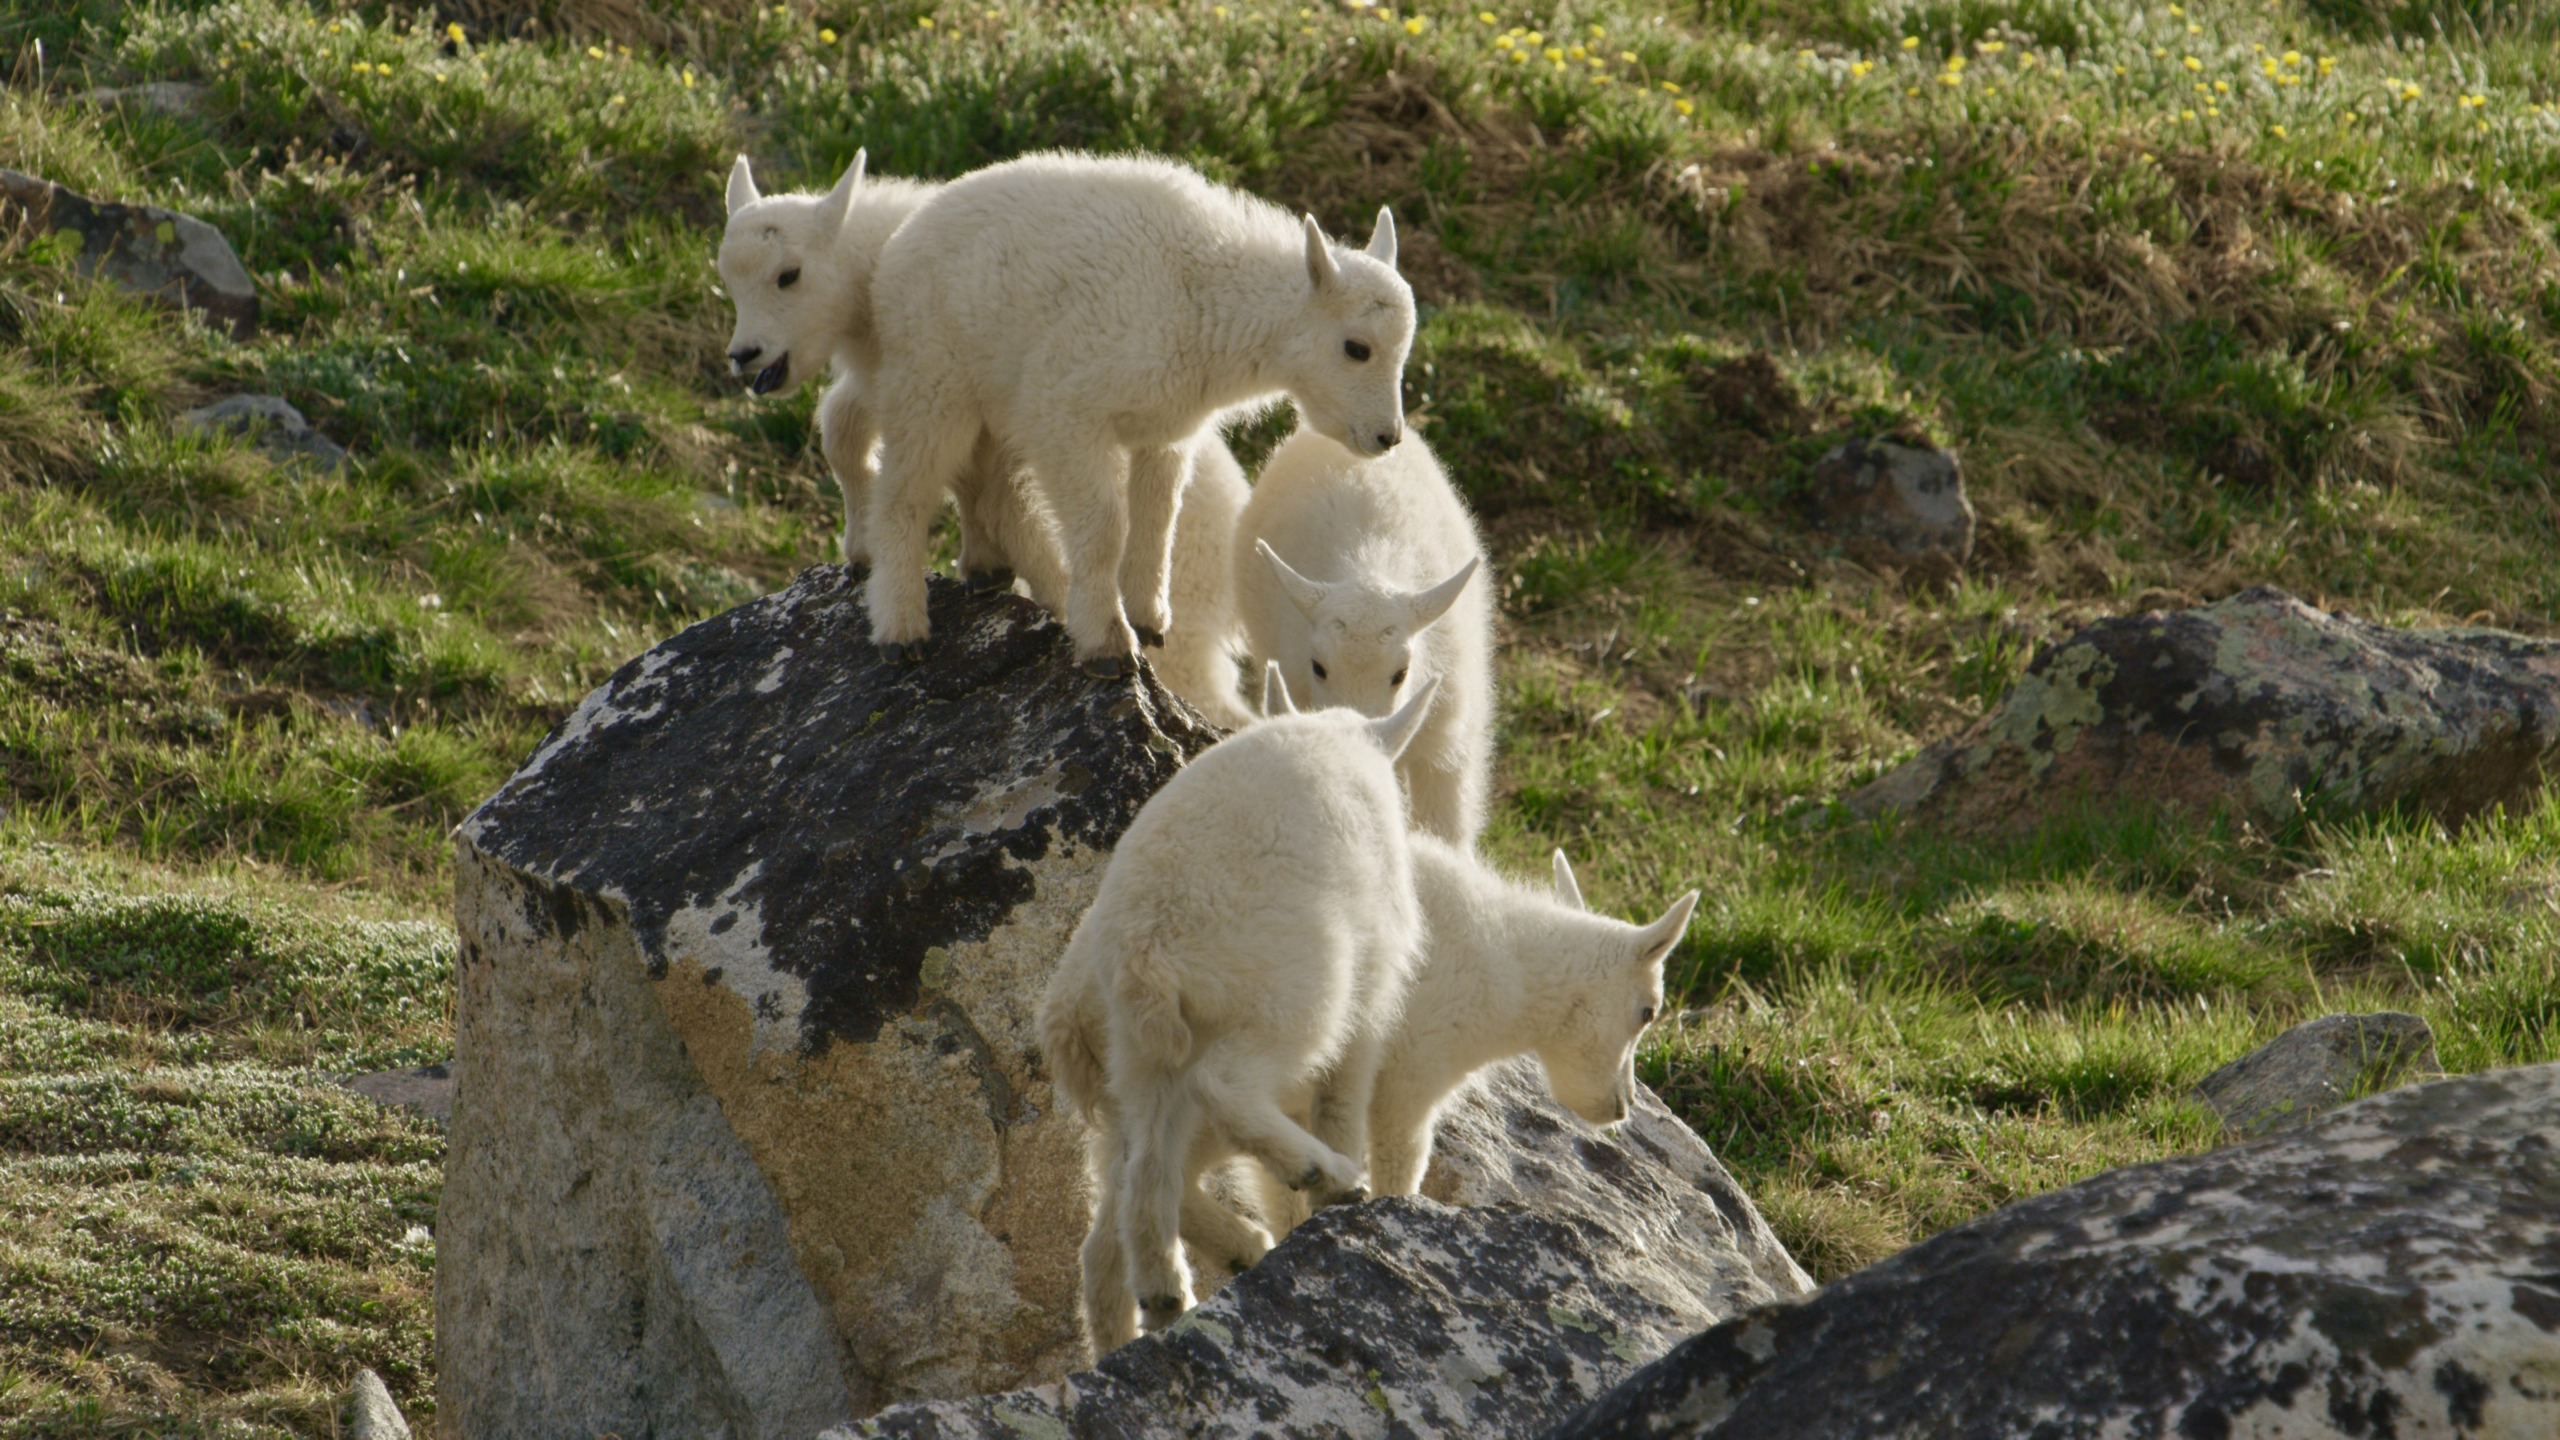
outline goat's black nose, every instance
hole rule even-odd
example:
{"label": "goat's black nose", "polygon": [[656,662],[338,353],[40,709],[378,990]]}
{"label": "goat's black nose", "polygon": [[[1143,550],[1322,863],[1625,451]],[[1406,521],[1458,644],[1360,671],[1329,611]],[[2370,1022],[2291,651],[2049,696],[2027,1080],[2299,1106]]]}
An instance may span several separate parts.
{"label": "goat's black nose", "polygon": [[744,346],[736,350],[730,352],[728,357],[736,368],[743,370],[763,353],[761,346]]}
{"label": "goat's black nose", "polygon": [[1400,441],[1400,434],[1381,431],[1375,437],[1376,443],[1381,452],[1391,449]]}

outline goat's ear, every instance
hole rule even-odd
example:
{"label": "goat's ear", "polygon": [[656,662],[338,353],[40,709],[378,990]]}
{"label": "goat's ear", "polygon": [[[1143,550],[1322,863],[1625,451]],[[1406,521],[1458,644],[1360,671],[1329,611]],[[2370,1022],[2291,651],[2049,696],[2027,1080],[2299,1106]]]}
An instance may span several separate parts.
{"label": "goat's ear", "polygon": [[1482,562],[1479,558],[1472,558],[1455,574],[1428,589],[1407,597],[1409,632],[1417,633],[1433,624],[1447,612],[1463,592]]}
{"label": "goat's ear", "polygon": [[1301,575],[1280,558],[1265,540],[1256,539],[1256,550],[1268,565],[1295,606],[1312,622],[1316,608],[1322,604],[1327,587]]}
{"label": "goat's ear", "polygon": [[1394,222],[1390,208],[1382,205],[1365,252],[1393,269],[1396,263],[1397,253],[1397,240]]}
{"label": "goat's ear", "polygon": [[1305,239],[1307,269],[1311,283],[1317,292],[1322,293],[1330,290],[1338,282],[1339,270],[1331,250],[1331,245],[1312,213],[1302,216]]}
{"label": "goat's ear", "polygon": [[1268,660],[1264,670],[1262,697],[1262,712],[1265,717],[1284,714],[1291,715],[1298,713],[1282,675],[1281,669],[1277,660]]}
{"label": "goat's ear", "polygon": [[1551,860],[1555,890],[1559,900],[1577,910],[1587,910],[1587,905],[1579,888],[1567,855],[1560,847],[1552,852]]}
{"label": "goat's ear", "polygon": [[867,148],[858,150],[844,173],[825,199],[830,228],[840,228],[849,216],[855,200],[863,183],[867,167]]}
{"label": "goat's ear", "polygon": [[733,216],[746,206],[762,199],[753,177],[750,159],[741,153],[735,160],[727,182],[726,197],[726,214]]}
{"label": "goat's ear", "polygon": [[1422,684],[1401,708],[1388,716],[1366,722],[1369,733],[1391,760],[1400,758],[1418,730],[1439,687],[1439,678],[1434,676]]}
{"label": "goat's ear", "polygon": [[1638,931],[1639,963],[1648,966],[1660,964],[1683,937],[1701,893],[1693,889],[1678,899],[1662,917]]}

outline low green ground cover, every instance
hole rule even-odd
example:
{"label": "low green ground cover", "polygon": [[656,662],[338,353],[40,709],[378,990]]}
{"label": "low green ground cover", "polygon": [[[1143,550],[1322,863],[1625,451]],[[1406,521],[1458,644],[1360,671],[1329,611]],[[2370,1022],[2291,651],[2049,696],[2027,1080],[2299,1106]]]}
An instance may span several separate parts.
{"label": "low green ground cover", "polygon": [[[2427,1014],[2453,1069],[2560,1058],[2560,835],[2537,813],[2446,830],[2404,815],[2256,830],[2107,808],[1992,846],[1885,828],[1806,834],[1784,820],[1982,714],[2041,643],[2091,617],[2269,583],[2380,619],[2551,629],[2560,510],[2550,488],[2560,336],[2560,20],[2504,0],[2226,0],[2126,6],[2071,0],[1736,0],[1387,8],[1287,3],[664,6],[649,0],[464,0],[446,8],[0,0],[0,164],[213,220],[260,280],[265,326],[239,342],[84,282],[57,241],[0,228],[0,1258],[0,1435],[323,1433],[353,1367],[376,1366],[420,1421],[432,1410],[429,1301],[439,1133],[335,1090],[332,1075],[441,1057],[449,1043],[446,832],[582,693],[647,643],[826,559],[836,497],[813,445],[811,397],[751,402],[721,372],[728,315],[710,264],[727,159],[748,150],[769,184],[829,181],[860,144],[878,171],[942,176],[1041,145],[1165,150],[1353,233],[1392,202],[1423,311],[1409,408],[1484,516],[1505,583],[1505,733],[1493,851],[1522,868],[1566,845],[1596,903],[1633,913],[1698,883],[1709,895],[1677,960],[1684,1013],[1646,1052],[1648,1076],[1733,1164],[1810,1267],[1832,1276],[2015,1196],[2212,1139],[2185,1086],[2289,1021],[2386,1004]],[[1859,567],[1807,530],[1798,509],[1808,462],[1850,430],[1920,432],[1960,452],[1983,522],[1976,560],[1951,588]],[[358,458],[327,477],[174,426],[184,408],[237,389],[283,394]],[[91,87],[168,80],[207,87],[192,115],[83,100]]]}

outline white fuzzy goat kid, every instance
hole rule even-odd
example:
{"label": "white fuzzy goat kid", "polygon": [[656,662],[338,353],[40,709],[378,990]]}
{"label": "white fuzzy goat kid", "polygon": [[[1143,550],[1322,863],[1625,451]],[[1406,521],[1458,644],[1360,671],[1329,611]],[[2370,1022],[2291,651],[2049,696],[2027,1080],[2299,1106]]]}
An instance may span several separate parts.
{"label": "white fuzzy goat kid", "polygon": [[[860,152],[830,192],[763,195],[747,157],[737,157],[727,185],[728,218],[718,268],[737,313],[728,358],[756,394],[785,394],[825,368],[835,375],[817,410],[822,448],[846,500],[842,556],[849,564],[867,563],[866,525],[878,432],[872,403],[879,363],[871,300],[873,272],[890,236],[940,185],[868,174],[866,154]],[[1232,729],[1250,717],[1238,702],[1230,549],[1235,521],[1249,493],[1241,470],[1212,425],[1178,444],[1185,478],[1170,581],[1179,620],[1168,630],[1157,670],[1165,683],[1219,725]],[[1034,599],[1056,612],[1063,604],[1070,580],[1055,520],[1020,465],[984,434],[951,485],[961,520],[961,568],[973,589],[1003,588],[1018,574]]]}
{"label": "white fuzzy goat kid", "polygon": [[1395,272],[1393,219],[1384,209],[1365,252],[1334,246],[1317,227],[1163,159],[1041,154],[989,167],[944,186],[890,238],[873,276],[873,316],[882,362],[875,406],[885,445],[866,530],[874,564],[868,594],[874,641],[896,654],[926,639],[925,542],[932,514],[985,431],[1028,465],[1046,494],[1068,551],[1070,578],[1062,617],[1085,667],[1103,675],[1123,672],[1139,637],[1156,644],[1169,626],[1170,539],[1180,498],[1181,443],[1221,413],[1286,392],[1308,424],[1366,455],[1389,451],[1403,436],[1401,372],[1415,323],[1411,289]]}
{"label": "white fuzzy goat kid", "polygon": [[[1205,750],[1144,805],[1125,833],[1042,998],[1040,1043],[1060,1087],[1093,1127],[1097,1211],[1081,1257],[1088,1331],[1098,1353],[1176,1318],[1191,1302],[1180,1242],[1186,1221],[1213,1219],[1196,1183],[1206,1167],[1242,1151],[1291,1186],[1330,1198],[1356,1193],[1362,1181],[1370,1082],[1421,944],[1405,816],[1392,767],[1432,700],[1426,685],[1395,715],[1373,721],[1342,710],[1263,721]],[[1257,1256],[1266,1240],[1230,1215],[1222,1240]],[[1292,1117],[1321,1074],[1327,1085],[1305,1124]]]}
{"label": "white fuzzy goat kid", "polygon": [[1353,455],[1323,436],[1300,430],[1274,452],[1254,486],[1234,540],[1236,601],[1253,660],[1278,663],[1293,698],[1308,709],[1342,704],[1374,717],[1391,711],[1408,686],[1437,678],[1442,690],[1424,729],[1400,762],[1416,826],[1456,845],[1471,846],[1483,823],[1492,757],[1494,596],[1485,553],[1467,508],[1419,434],[1375,459]]}
{"label": "white fuzzy goat kid", "polygon": [[[1473,1073],[1495,1062],[1526,1054],[1538,1056],[1555,1098],[1586,1121],[1604,1127],[1626,1119],[1633,1103],[1635,1047],[1663,1005],[1663,965],[1684,935],[1701,894],[1691,889],[1651,924],[1641,926],[1589,913],[1564,851],[1552,852],[1553,894],[1512,882],[1467,851],[1419,833],[1409,843],[1417,898],[1428,939],[1380,1063],[1369,1103],[1369,1189],[1383,1195],[1416,1193],[1427,1168],[1439,1108]],[[1280,1231],[1302,1217],[1266,1187],[1265,1216]],[[1290,713],[1275,667],[1267,667],[1263,705],[1268,713]]]}

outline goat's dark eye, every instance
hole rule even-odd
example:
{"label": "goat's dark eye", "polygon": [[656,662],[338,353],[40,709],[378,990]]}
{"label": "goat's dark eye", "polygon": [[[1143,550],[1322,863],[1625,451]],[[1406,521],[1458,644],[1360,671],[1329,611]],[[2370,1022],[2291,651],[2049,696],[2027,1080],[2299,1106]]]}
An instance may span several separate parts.
{"label": "goat's dark eye", "polygon": [[1320,661],[1312,661],[1311,665],[1314,676],[1319,680],[1328,679],[1328,672]]}
{"label": "goat's dark eye", "polygon": [[1400,668],[1392,675],[1391,686],[1401,686],[1407,677],[1408,669]]}
{"label": "goat's dark eye", "polygon": [[777,287],[787,289],[794,285],[802,275],[799,267],[794,267],[781,272],[777,279]]}
{"label": "goat's dark eye", "polygon": [[1648,1005],[1641,1009],[1640,1016],[1640,1024],[1649,1024],[1655,1019],[1657,1012],[1656,1007]]}
{"label": "goat's dark eye", "polygon": [[1371,357],[1371,349],[1366,343],[1355,340],[1345,340],[1343,347],[1344,353],[1355,362],[1365,362]]}

